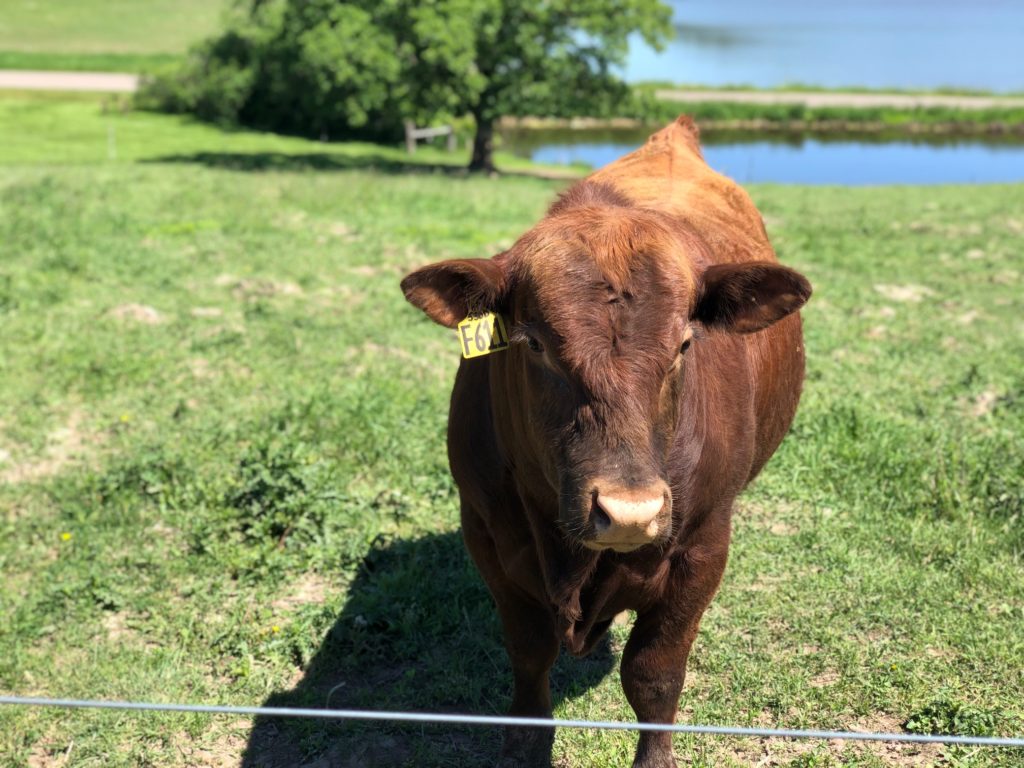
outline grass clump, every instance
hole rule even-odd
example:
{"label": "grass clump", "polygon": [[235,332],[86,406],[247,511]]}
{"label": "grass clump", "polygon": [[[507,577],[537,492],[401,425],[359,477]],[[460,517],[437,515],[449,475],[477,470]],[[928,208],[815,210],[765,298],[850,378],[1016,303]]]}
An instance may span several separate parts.
{"label": "grass clump", "polygon": [[927,734],[948,734],[966,736],[991,736],[995,729],[996,718],[989,712],[958,702],[943,698],[931,701],[919,710],[913,713],[904,726],[910,733]]}

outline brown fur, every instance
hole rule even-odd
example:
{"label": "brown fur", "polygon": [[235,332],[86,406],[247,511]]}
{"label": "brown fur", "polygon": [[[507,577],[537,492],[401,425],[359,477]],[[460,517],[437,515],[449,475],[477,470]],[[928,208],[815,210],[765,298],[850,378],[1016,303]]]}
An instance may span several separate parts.
{"label": "brown fur", "polygon": [[[795,413],[805,367],[798,310],[811,292],[805,279],[777,263],[756,209],[743,191],[703,163],[694,126],[683,118],[651,137],[648,144],[571,189],[508,251],[488,261],[443,262],[413,273],[402,283],[408,299],[437,321],[450,326],[469,310],[492,309],[507,316],[516,341],[508,351],[462,362],[453,390],[448,439],[451,468],[461,495],[464,539],[497,604],[514,673],[513,715],[550,716],[548,673],[562,643],[575,654],[588,652],[620,611],[634,609],[638,617],[621,661],[624,693],[642,721],[673,722],[687,659],[701,616],[718,586],[726,563],[733,500],[777,448]],[[652,541],[630,551],[594,550],[598,494],[667,486],[670,490]],[[551,733],[509,730],[503,755],[507,765],[549,765]],[[672,766],[671,741],[665,734],[642,734],[634,766]]]}

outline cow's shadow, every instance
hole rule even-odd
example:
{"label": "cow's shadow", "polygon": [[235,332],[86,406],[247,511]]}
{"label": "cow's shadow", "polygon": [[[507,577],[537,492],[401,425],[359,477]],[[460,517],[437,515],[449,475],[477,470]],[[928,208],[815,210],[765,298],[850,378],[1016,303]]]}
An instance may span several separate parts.
{"label": "cow's shadow", "polygon": [[[468,558],[458,532],[375,545],[365,557],[341,613],[295,688],[268,696],[264,706],[490,714],[503,714],[510,701],[511,671],[501,640],[500,626],[490,596]],[[257,718],[241,764],[246,768],[324,768],[422,766],[492,766],[500,748],[500,729],[484,727],[414,726],[374,721],[354,722],[283,718]],[[560,658],[552,673],[552,691],[555,702],[584,693],[607,675],[615,663],[607,638],[588,657],[581,659]]]}

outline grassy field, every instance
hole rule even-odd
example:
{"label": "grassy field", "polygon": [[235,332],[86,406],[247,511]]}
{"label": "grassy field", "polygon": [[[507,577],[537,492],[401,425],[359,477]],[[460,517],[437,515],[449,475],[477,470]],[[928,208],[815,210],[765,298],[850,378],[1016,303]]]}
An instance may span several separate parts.
{"label": "grassy field", "polygon": [[145,0],[144,9],[134,0],[0,0],[0,68],[61,69],[110,71],[141,71],[153,68],[184,52],[193,43],[218,29],[220,17],[230,5],[230,0]]}
{"label": "grassy field", "polygon": [[[433,145],[421,144],[412,157],[402,148],[362,142],[326,143],[249,130],[227,131],[186,118],[131,110],[126,98],[91,94],[63,94],[0,92],[0,164],[56,164],[85,165],[133,162],[195,163],[241,170],[340,170],[370,166],[392,172],[408,170],[446,170],[459,173],[468,163],[468,150],[450,153],[442,149],[443,138]],[[538,165],[508,153],[498,152],[495,161],[505,171],[560,177],[582,175],[584,168]]]}
{"label": "grassy field", "polygon": [[[443,153],[421,153],[414,168],[395,150],[214,131],[168,117],[101,111],[96,100],[4,97],[0,110],[0,691],[21,695],[501,713],[508,704],[509,672],[489,598],[462,551],[444,447],[447,399],[458,356],[456,340],[403,303],[396,284],[406,270],[434,259],[491,255],[531,225],[564,182],[512,175],[497,179],[466,177],[440,167]],[[760,480],[742,498],[728,574],[698,638],[680,708],[682,721],[725,724],[1009,734],[1024,732],[1024,256],[1024,186],[850,189],[759,186],[752,189],[782,259],[809,275],[817,292],[805,312],[809,375],[798,423]],[[0,708],[0,766],[264,766],[275,765],[484,766],[493,764],[500,737],[488,730],[262,722],[195,715],[127,714]],[[1020,766],[1021,752],[679,737],[676,751],[691,765],[883,766],[892,765]],[[553,679],[560,718],[630,719],[615,668],[628,628],[620,626],[594,658],[560,661]],[[560,732],[555,747],[559,768],[630,765],[634,738],[614,733]]]}

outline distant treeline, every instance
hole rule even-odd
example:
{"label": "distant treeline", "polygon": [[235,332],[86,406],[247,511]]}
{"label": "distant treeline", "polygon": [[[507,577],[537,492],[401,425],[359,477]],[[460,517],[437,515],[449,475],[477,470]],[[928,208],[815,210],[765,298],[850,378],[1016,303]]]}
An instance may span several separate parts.
{"label": "distant treeline", "polygon": [[799,103],[780,103],[776,104],[729,102],[688,102],[659,98],[655,92],[664,86],[647,84],[632,88],[631,97],[619,106],[617,117],[635,120],[644,124],[659,124],[672,119],[680,113],[690,114],[702,124],[725,128],[757,130],[790,130],[965,133],[1024,133],[1024,107],[959,108],[947,106],[909,107],[881,106],[810,106]]}

